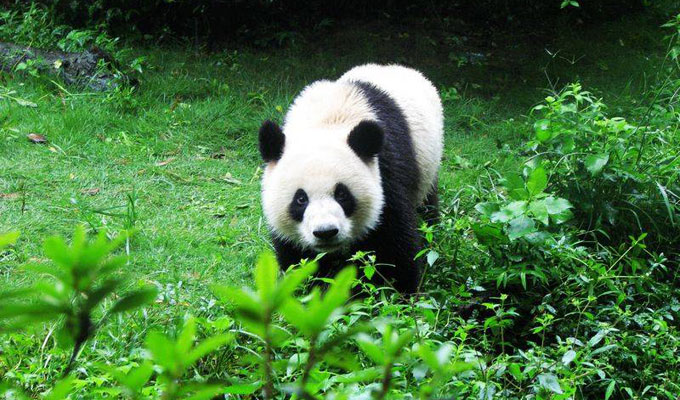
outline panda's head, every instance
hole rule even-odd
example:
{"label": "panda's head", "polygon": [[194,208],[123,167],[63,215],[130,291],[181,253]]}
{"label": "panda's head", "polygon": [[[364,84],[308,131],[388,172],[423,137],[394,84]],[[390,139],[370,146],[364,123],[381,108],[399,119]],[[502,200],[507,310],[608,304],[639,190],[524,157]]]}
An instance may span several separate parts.
{"label": "panda's head", "polygon": [[259,130],[259,142],[260,152],[266,165],[262,183],[262,200],[264,213],[275,235],[284,240],[292,242],[305,249],[310,249],[320,252],[332,252],[342,249],[363,236],[378,224],[383,205],[383,193],[377,156],[382,147],[384,134],[380,125],[372,121],[363,121],[354,126],[335,126],[287,135],[274,122],[266,121]]}

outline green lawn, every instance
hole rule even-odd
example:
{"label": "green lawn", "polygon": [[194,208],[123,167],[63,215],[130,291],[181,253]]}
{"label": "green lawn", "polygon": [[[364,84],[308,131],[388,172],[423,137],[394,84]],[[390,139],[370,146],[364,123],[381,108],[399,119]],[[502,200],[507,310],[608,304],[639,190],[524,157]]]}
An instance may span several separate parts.
{"label": "green lawn", "polygon": [[[0,287],[14,287],[32,279],[18,267],[27,262],[43,262],[41,242],[52,234],[70,235],[74,225],[83,224],[91,231],[106,228],[115,233],[132,226],[137,230],[129,245],[129,286],[150,282],[160,288],[166,307],[157,307],[158,321],[118,319],[110,330],[99,335],[112,337],[106,348],[93,343],[95,358],[125,357],[144,334],[144,329],[116,334],[116,326],[163,324],[188,312],[199,315],[212,307],[208,283],[249,283],[256,254],[269,246],[267,228],[260,209],[259,188],[261,165],[256,145],[256,131],[263,118],[281,119],[289,103],[304,85],[318,78],[335,78],[351,66],[365,62],[401,62],[422,70],[445,94],[446,148],[440,176],[440,191],[444,213],[473,213],[474,187],[489,183],[484,176],[516,169],[521,159],[516,155],[532,128],[525,115],[546,95],[552,82],[557,89],[576,79],[625,114],[660,65],[665,51],[660,24],[640,16],[619,22],[578,28],[549,43],[513,42],[515,38],[498,36],[492,51],[479,63],[458,64],[459,59],[476,49],[450,47],[438,32],[427,31],[432,36],[404,35],[398,29],[361,27],[340,31],[316,42],[299,42],[292,46],[276,50],[232,49],[208,54],[186,49],[131,48],[131,55],[146,55],[149,61],[140,85],[131,95],[82,92],[76,88],[63,88],[46,78],[36,79],[5,74],[0,77],[0,92],[37,104],[33,108],[4,95],[0,102],[0,232],[19,230],[22,236],[14,249],[0,256]],[[37,348],[45,337],[40,334],[21,339],[35,363],[34,374],[48,374],[40,365],[47,359]],[[33,144],[25,138],[30,132],[46,135],[48,144]]]}

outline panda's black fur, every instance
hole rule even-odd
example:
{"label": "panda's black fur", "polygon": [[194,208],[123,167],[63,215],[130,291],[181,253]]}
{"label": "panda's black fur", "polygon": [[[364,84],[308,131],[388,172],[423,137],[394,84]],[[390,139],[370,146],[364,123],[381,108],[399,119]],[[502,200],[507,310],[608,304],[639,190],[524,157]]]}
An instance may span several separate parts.
{"label": "panda's black fur", "polygon": [[[378,156],[384,200],[384,204],[378,226],[365,237],[352,245],[348,252],[327,254],[320,261],[319,276],[331,276],[347,264],[347,259],[358,250],[375,251],[378,273],[374,279],[384,277],[400,292],[413,293],[419,288],[421,277],[420,261],[414,259],[421,246],[421,240],[418,231],[418,205],[415,198],[420,177],[408,124],[404,114],[393,98],[389,94],[370,83],[359,81],[353,81],[377,116],[377,122],[384,133]],[[283,268],[297,263],[303,258],[313,259],[316,255],[314,251],[301,249],[294,244],[273,235],[273,243],[279,263]],[[369,154],[374,146],[375,134],[355,135],[359,139],[354,143],[350,140],[350,145],[360,156],[363,149]],[[430,215],[436,214],[437,201],[436,185],[427,197],[425,207]],[[266,148],[263,155],[273,152]],[[368,123],[363,129],[372,129]],[[361,123],[354,129],[362,129]],[[265,129],[273,129],[270,125]]]}

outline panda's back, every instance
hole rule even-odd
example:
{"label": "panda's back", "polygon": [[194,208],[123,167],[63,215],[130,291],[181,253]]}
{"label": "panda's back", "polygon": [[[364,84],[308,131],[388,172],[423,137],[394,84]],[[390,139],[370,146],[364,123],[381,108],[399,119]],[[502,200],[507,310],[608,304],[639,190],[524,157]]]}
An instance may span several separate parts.
{"label": "panda's back", "polygon": [[443,150],[443,114],[441,102],[437,91],[430,81],[425,78],[420,72],[403,66],[367,64],[352,69],[343,75],[337,82],[346,83],[356,82],[369,84],[381,90],[395,102],[406,120],[415,158],[416,167],[419,173],[418,186],[414,197],[418,204],[422,202],[436,181],[436,177]]}

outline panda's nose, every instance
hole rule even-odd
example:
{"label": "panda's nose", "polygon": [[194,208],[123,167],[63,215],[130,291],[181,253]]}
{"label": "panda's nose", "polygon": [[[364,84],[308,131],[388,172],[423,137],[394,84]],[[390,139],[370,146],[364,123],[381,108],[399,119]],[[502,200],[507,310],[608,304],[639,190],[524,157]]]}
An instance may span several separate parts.
{"label": "panda's nose", "polygon": [[320,239],[327,240],[332,238],[337,235],[337,233],[340,231],[336,228],[332,228],[324,227],[324,228],[316,230],[313,231],[314,236]]}

